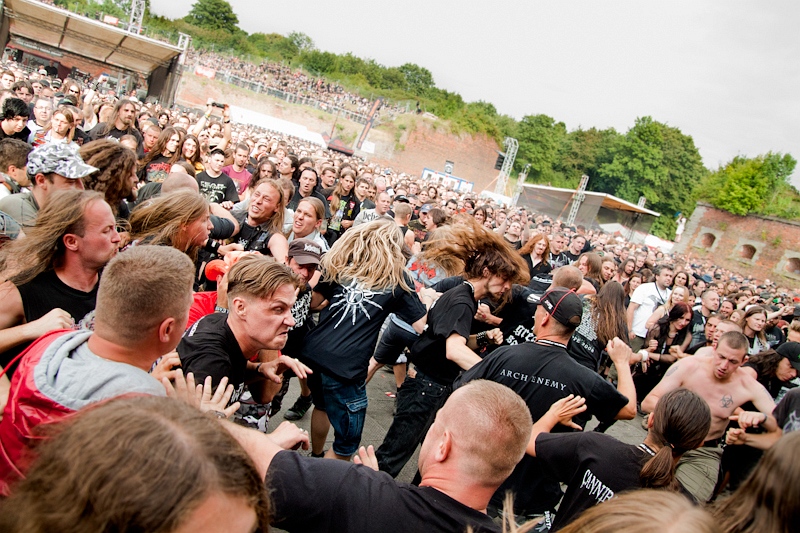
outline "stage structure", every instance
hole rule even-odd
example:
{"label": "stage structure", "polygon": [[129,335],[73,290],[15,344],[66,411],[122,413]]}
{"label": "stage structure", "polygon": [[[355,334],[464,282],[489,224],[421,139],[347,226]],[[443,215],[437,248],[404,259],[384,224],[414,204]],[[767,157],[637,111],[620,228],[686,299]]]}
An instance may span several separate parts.
{"label": "stage structure", "polygon": [[573,225],[582,225],[588,228],[600,229],[612,234],[617,234],[633,242],[644,242],[654,221],[660,214],[609,194],[578,189],[576,190],[529,184],[523,184],[520,188],[516,206],[523,206],[537,214],[547,215],[553,219],[560,219]]}
{"label": "stage structure", "polygon": [[[141,89],[138,96],[156,98],[164,105],[172,105],[181,72],[179,58],[183,50],[177,46],[140,35],[136,32],[124,30],[116,26],[116,19],[103,22],[79,15],[58,7],[33,0],[0,0],[2,19],[0,23],[0,44],[13,54],[15,61],[28,70],[53,63],[58,69],[58,77],[96,77],[103,74],[118,84],[118,92],[128,94],[135,88]],[[132,21],[140,23],[138,11],[132,14]],[[142,90],[145,81],[147,87],[146,92]],[[135,6],[145,3],[133,1]],[[136,24],[129,29],[138,29]]]}

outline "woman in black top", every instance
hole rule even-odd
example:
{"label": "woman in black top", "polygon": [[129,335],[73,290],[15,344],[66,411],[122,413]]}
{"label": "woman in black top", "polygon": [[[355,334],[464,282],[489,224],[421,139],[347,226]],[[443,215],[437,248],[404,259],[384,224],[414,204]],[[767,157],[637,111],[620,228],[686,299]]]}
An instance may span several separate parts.
{"label": "woman in black top", "polygon": [[647,419],[648,434],[640,445],[625,444],[608,435],[595,432],[583,432],[548,434],[558,423],[575,428],[571,417],[585,409],[582,398],[569,396],[555,403],[545,415],[534,424],[527,453],[542,460],[546,469],[560,481],[568,485],[550,531],[561,529],[585,510],[623,491],[641,488],[652,488],[680,491],[681,487],[675,476],[676,465],[683,454],[702,445],[711,425],[710,406],[700,397],[689,389],[680,388],[669,392],[660,399],[654,411]]}
{"label": "woman in black top", "polygon": [[644,399],[666,373],[669,366],[679,358],[683,357],[682,345],[687,337],[691,337],[688,326],[691,322],[693,315],[692,308],[684,302],[676,302],[669,313],[657,321],[656,325],[648,331],[645,343],[648,358],[640,364],[634,374],[634,383],[636,387],[637,398]]}
{"label": "woman in black top", "polygon": [[528,265],[530,276],[547,274],[552,270],[552,266],[548,263],[548,258],[550,254],[549,241],[548,237],[544,234],[540,233],[535,233],[519,251]]}

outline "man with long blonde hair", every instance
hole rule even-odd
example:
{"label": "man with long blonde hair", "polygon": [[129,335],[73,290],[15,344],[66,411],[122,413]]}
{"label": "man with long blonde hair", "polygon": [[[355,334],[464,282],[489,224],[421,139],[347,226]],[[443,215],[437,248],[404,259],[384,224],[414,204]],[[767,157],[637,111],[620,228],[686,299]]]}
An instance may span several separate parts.
{"label": "man with long blonde hair", "polygon": [[402,253],[402,238],[392,220],[378,220],[350,229],[342,235],[322,260],[323,278],[314,290],[311,309],[323,307],[318,326],[310,332],[301,351],[301,360],[315,370],[308,382],[315,408],[312,415],[312,453],[321,457],[330,426],[334,428],[334,442],[326,457],[347,460],[357,451],[360,442],[367,405],[365,383],[370,358],[373,352],[381,326],[389,314],[393,312],[419,332],[423,331],[427,309],[413,289],[414,284],[405,269],[405,259]]}

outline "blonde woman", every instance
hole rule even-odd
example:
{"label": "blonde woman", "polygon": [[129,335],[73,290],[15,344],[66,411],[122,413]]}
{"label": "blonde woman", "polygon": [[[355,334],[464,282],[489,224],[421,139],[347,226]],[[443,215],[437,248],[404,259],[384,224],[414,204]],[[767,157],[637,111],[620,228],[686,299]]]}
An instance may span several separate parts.
{"label": "blonde woman", "polygon": [[[322,281],[314,288],[311,309],[322,308],[318,325],[306,337],[300,359],[314,370],[308,380],[315,408],[312,415],[312,454],[321,455],[330,425],[334,427],[334,442],[325,457],[347,460],[358,450],[367,406],[365,383],[369,364],[382,324],[392,311],[419,333],[425,328],[427,308],[414,291],[414,283],[405,269],[405,259],[402,252],[403,240],[394,221],[381,219],[349,229],[335,243],[321,261]],[[425,297],[427,305],[431,303],[430,297]]]}
{"label": "blonde woman", "polygon": [[688,289],[684,286],[677,285],[674,288],[666,304],[658,306],[651,316],[648,319],[646,323],[646,327],[648,331],[662,318],[667,315],[674,305],[678,302],[690,303],[689,299],[690,293]]}

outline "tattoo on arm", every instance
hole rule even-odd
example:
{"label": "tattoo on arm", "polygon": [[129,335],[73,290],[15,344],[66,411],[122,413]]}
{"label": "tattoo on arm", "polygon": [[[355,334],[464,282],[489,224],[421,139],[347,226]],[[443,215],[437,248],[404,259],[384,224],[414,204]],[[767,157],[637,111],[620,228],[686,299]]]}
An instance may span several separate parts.
{"label": "tattoo on arm", "polygon": [[668,370],[667,371],[664,377],[667,377],[673,374],[677,371],[678,367],[677,364],[672,364]]}
{"label": "tattoo on arm", "polygon": [[725,395],[721,398],[720,403],[721,407],[725,408],[729,408],[733,403],[733,400],[731,395]]}

